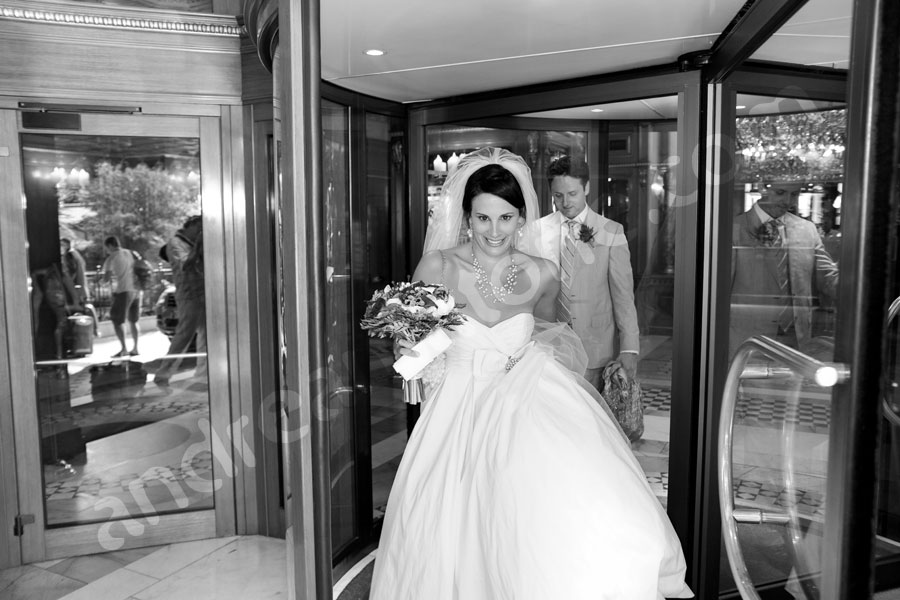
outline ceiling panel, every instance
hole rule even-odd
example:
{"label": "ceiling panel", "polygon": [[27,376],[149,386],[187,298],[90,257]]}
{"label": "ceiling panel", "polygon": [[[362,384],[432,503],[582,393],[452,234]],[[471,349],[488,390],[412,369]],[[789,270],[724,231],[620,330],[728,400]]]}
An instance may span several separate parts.
{"label": "ceiling panel", "polygon": [[850,42],[852,19],[852,0],[810,0],[764,44],[750,58],[757,60],[795,63],[805,65],[847,69],[849,64]]}
{"label": "ceiling panel", "polygon": [[[682,53],[708,48],[741,7],[744,0],[673,0],[666,2],[643,0],[620,3],[573,0],[561,4],[556,0],[493,0],[488,3],[473,0],[428,4],[411,0],[385,0],[379,3],[354,0],[330,0],[321,4],[322,77],[340,86],[392,100],[407,102],[613,72],[636,67],[673,63]],[[369,57],[363,52],[371,47],[386,51],[383,57]]]}
{"label": "ceiling panel", "polygon": [[[677,95],[612,103],[583,106],[557,110],[520,114],[515,116],[524,117],[562,119],[613,120],[642,120],[677,119]],[[787,97],[778,97],[744,94],[737,94],[736,113],[738,117],[825,110],[844,107],[844,103]]]}

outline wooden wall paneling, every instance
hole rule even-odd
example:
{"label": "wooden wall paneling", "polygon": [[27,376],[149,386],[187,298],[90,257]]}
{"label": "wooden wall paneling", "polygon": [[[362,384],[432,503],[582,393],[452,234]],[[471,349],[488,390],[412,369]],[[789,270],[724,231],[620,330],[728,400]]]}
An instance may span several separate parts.
{"label": "wooden wall paneling", "polygon": [[249,38],[242,39],[241,54],[242,95],[244,104],[266,103],[271,105],[273,101],[273,81],[272,74],[264,68],[256,49]]}
{"label": "wooden wall paneling", "polygon": [[245,260],[248,266],[246,282],[247,300],[245,317],[248,336],[243,343],[248,350],[246,368],[247,374],[245,392],[241,399],[241,412],[249,417],[247,431],[255,461],[253,478],[245,477],[244,502],[238,515],[238,532],[242,534],[254,534],[265,533],[264,520],[266,455],[264,446],[266,413],[262,390],[262,371],[260,322],[265,319],[265,306],[261,301],[261,291],[258,281],[259,273],[265,269],[260,263],[260,255],[267,256],[263,249],[266,240],[260,234],[256,203],[259,186],[258,173],[255,164],[260,149],[254,135],[254,105],[243,105],[241,119],[243,147],[242,151],[243,185],[244,239]]}
{"label": "wooden wall paneling", "polygon": [[[216,537],[216,531],[214,514],[219,510],[201,510],[163,516],[156,525],[146,527],[140,535],[128,535],[121,523],[116,523],[108,529],[108,536],[99,533],[105,524],[90,524],[46,530],[46,560],[109,552],[109,548],[101,545],[99,540],[104,539],[108,545],[111,538],[122,542],[121,550],[152,546],[157,546]],[[144,518],[136,521],[143,524]]]}
{"label": "wooden wall paneling", "polygon": [[252,296],[249,308],[250,327],[253,349],[251,367],[256,377],[253,387],[252,398],[256,419],[255,451],[257,459],[258,533],[274,536],[284,536],[284,518],[281,497],[281,466],[279,458],[279,443],[280,379],[277,346],[279,322],[276,315],[277,300],[276,283],[277,270],[275,254],[277,239],[275,206],[272,201],[274,180],[273,157],[274,148],[272,112],[272,104],[244,106],[245,173],[246,177],[247,235],[252,240],[247,247],[249,264],[256,267],[251,270],[249,284],[252,288]]}
{"label": "wooden wall paneling", "polygon": [[204,245],[207,325],[207,357],[212,438],[222,443],[213,447],[213,479],[222,481],[215,493],[216,531],[217,536],[235,535],[235,521],[234,454],[232,446],[228,443],[231,420],[231,397],[229,355],[229,340],[227,320],[234,309],[228,306],[226,259],[226,234],[223,183],[223,151],[219,118],[201,117],[200,122],[201,186],[204,227]]}
{"label": "wooden wall paneling", "polygon": [[[9,380],[11,389],[17,392],[12,395],[12,409],[14,417],[16,453],[15,457],[18,486],[18,505],[23,513],[33,514],[37,524],[44,522],[43,487],[41,483],[41,469],[40,444],[32,442],[40,438],[33,360],[31,318],[22,318],[22,314],[29,314],[28,272],[25,256],[27,247],[21,155],[15,111],[2,110],[0,114],[0,147],[5,148],[8,156],[0,157],[4,167],[0,169],[0,259],[3,269],[3,308],[7,331]],[[38,525],[25,526],[23,537],[17,538],[21,544],[21,560],[26,563],[43,560],[44,553],[43,529]],[[9,528],[10,523],[2,523],[3,528]]]}
{"label": "wooden wall paneling", "polygon": [[[18,109],[21,102],[67,106],[76,104],[89,106],[94,108],[126,106],[122,100],[109,100],[109,94],[102,98],[68,99],[40,95],[28,96],[24,95],[16,96],[8,96],[0,95],[0,109]],[[220,105],[148,102],[141,101],[128,103],[128,106],[140,108],[140,114],[146,115],[177,116],[205,116],[218,117],[220,113]],[[4,93],[0,85],[0,94]]]}
{"label": "wooden wall paneling", "polygon": [[4,18],[0,15],[0,78],[0,94],[12,96],[43,96],[80,100],[112,97],[131,102],[177,102],[189,104],[239,104],[241,97],[241,63],[240,38],[236,35],[202,35],[182,32],[105,28],[92,26],[23,21]]}
{"label": "wooden wall paneling", "polygon": [[[141,115],[94,114],[90,113],[81,115],[82,129],[78,133],[84,133],[94,135],[125,136],[146,136],[148,132],[146,123],[141,122]],[[200,137],[200,129],[197,117],[176,117],[153,117],[152,136],[157,137],[195,138]],[[54,132],[56,130],[41,130],[41,132]],[[58,133],[72,133],[74,132],[60,131]]]}
{"label": "wooden wall paneling", "polygon": [[254,267],[249,254],[247,205],[245,197],[244,118],[242,107],[222,106],[223,173],[223,199],[226,242],[226,273],[230,274],[227,281],[228,307],[229,362],[231,377],[232,410],[231,423],[235,466],[236,526],[238,534],[256,533],[258,528],[257,470],[261,468],[254,451],[253,440],[259,435],[257,422],[258,410],[253,393],[253,382],[257,374],[252,367],[254,350],[251,337],[251,289],[250,272]]}
{"label": "wooden wall paneling", "polygon": [[[18,538],[12,535],[11,525],[18,511],[18,493],[16,469],[15,429],[13,423],[13,400],[10,369],[12,355],[21,353],[19,347],[14,348],[7,324],[8,313],[4,309],[0,314],[0,480],[3,484],[0,488],[0,569],[20,564],[21,558]],[[13,182],[14,175],[19,173],[19,153],[12,148],[18,146],[15,113],[0,109],[0,252],[3,251],[6,231],[2,223],[6,223],[12,212],[17,212],[16,207],[21,208],[21,182]],[[9,289],[4,285],[0,285],[0,306],[10,307]],[[0,282],[5,282],[5,262],[0,258]]]}

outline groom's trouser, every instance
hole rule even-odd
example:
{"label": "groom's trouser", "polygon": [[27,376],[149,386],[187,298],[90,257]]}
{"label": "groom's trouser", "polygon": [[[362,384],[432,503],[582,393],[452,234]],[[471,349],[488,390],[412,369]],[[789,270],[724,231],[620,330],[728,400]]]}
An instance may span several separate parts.
{"label": "groom's trouser", "polygon": [[602,375],[603,367],[599,367],[597,368],[588,368],[585,373],[584,377],[594,388],[601,392],[603,386]]}

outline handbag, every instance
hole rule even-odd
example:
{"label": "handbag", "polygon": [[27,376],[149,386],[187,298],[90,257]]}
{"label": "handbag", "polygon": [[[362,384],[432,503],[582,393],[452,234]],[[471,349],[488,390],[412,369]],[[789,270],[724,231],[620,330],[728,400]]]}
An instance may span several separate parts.
{"label": "handbag", "polygon": [[623,431],[632,442],[639,441],[644,431],[642,390],[636,379],[629,380],[618,361],[608,364],[603,373],[603,395]]}

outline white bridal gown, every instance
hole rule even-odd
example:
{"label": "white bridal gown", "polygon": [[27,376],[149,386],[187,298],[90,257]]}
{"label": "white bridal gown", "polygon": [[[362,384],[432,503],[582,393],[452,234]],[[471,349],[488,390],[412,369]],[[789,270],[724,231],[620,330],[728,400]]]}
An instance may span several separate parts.
{"label": "white bridal gown", "polygon": [[[599,599],[636,600],[693,596],[684,583],[685,565],[679,540],[624,438],[607,413],[542,346],[530,344],[535,322],[531,314],[520,313],[489,328],[471,318],[450,333],[454,343],[447,352],[445,379],[425,403],[403,457],[391,491],[373,574],[371,600],[514,600]],[[522,357],[508,370],[509,356]]]}

